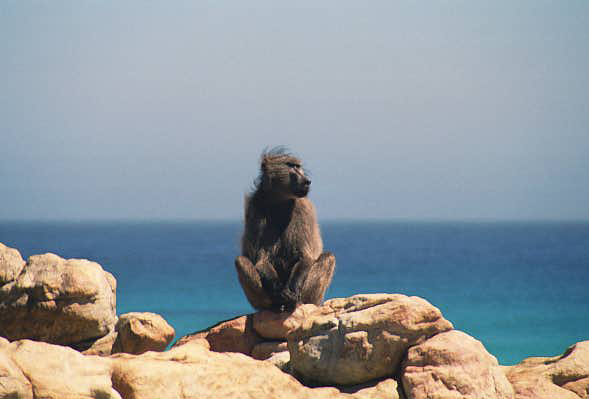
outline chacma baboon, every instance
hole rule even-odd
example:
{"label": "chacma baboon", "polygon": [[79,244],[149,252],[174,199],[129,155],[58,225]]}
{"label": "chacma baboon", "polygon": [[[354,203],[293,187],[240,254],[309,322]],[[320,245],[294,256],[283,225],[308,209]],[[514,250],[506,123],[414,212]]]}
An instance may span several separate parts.
{"label": "chacma baboon", "polygon": [[302,169],[301,161],[286,151],[281,146],[262,153],[260,175],[256,181],[254,189],[245,199],[245,227],[242,239],[242,256],[238,256],[235,261],[239,281],[250,304],[257,309],[270,309],[278,311],[294,309],[297,304],[306,303],[320,304],[331,281],[335,267],[335,257],[330,252],[323,253],[323,246],[313,204],[307,197],[311,182]]}

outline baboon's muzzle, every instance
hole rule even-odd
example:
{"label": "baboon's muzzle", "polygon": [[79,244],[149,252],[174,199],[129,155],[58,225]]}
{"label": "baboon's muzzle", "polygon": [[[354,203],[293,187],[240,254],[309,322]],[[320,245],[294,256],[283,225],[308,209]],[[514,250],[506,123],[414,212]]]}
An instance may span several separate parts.
{"label": "baboon's muzzle", "polygon": [[299,197],[305,197],[308,193],[310,190],[311,180],[306,177],[302,176],[301,177],[295,178],[293,182],[295,186],[293,191],[296,196]]}

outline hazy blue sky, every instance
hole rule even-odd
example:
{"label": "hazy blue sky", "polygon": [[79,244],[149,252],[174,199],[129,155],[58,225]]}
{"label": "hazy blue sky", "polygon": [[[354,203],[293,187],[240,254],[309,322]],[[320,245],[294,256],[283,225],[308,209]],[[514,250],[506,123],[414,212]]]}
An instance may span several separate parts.
{"label": "hazy blue sky", "polygon": [[293,1],[189,1],[185,2],[21,1],[0,1],[0,219],[241,218],[243,197],[257,174],[259,153],[265,147],[284,143],[304,159],[313,176],[312,194],[321,218],[498,219],[589,219],[589,1]]}

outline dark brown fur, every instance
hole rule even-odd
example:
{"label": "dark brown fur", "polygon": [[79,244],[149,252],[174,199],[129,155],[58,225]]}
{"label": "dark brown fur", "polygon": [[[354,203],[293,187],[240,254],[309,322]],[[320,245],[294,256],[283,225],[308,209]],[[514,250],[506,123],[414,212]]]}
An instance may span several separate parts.
{"label": "dark brown fur", "polygon": [[242,238],[242,256],[237,257],[235,263],[240,283],[251,305],[257,309],[272,309],[276,310],[293,309],[297,304],[304,303],[320,304],[331,281],[335,266],[335,257],[329,253],[323,253],[323,246],[313,204],[306,196],[309,190],[310,180],[305,176],[300,160],[280,149],[263,153],[261,161],[261,171],[254,190],[250,195],[246,196],[245,207],[245,229]]}

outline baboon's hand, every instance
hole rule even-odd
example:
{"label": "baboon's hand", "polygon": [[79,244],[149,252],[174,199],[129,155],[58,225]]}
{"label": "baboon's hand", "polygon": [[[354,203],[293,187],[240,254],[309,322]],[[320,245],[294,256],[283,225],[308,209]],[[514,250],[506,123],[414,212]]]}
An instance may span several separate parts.
{"label": "baboon's hand", "polygon": [[282,289],[281,285],[277,279],[273,277],[268,275],[260,270],[257,272],[259,273],[262,286],[265,292],[271,297],[277,295]]}
{"label": "baboon's hand", "polygon": [[295,309],[299,299],[297,295],[287,287],[280,292],[279,301],[282,307],[281,311],[291,311]]}

